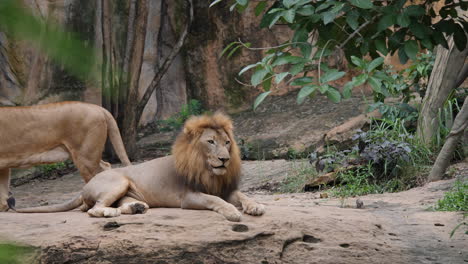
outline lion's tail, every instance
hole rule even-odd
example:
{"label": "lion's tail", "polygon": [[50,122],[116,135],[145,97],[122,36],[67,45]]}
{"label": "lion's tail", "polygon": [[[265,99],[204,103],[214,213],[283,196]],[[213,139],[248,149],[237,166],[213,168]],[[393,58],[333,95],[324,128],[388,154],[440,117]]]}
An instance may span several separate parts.
{"label": "lion's tail", "polygon": [[74,209],[78,207],[83,204],[83,199],[81,194],[71,200],[67,202],[60,204],[46,206],[34,207],[20,209],[16,209],[15,211],[21,213],[43,213],[62,212],[69,211]]}
{"label": "lion's tail", "polygon": [[106,110],[104,108],[104,112],[106,116],[106,118],[108,129],[108,133],[110,140],[117,155],[124,166],[128,166],[132,164],[131,163],[127,155],[122,139],[118,126],[115,120],[111,114]]}

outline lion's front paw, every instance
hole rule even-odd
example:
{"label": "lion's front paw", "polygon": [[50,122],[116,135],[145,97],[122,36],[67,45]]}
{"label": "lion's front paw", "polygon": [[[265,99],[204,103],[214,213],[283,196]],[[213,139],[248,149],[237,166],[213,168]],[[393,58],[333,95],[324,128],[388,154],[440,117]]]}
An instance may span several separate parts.
{"label": "lion's front paw", "polygon": [[219,210],[218,212],[224,216],[227,220],[235,222],[239,222],[241,219],[242,215],[233,205],[229,204],[227,206]]}
{"label": "lion's front paw", "polygon": [[87,213],[91,216],[94,217],[115,217],[120,216],[121,212],[119,208],[103,207],[100,207],[96,208],[89,209]]}
{"label": "lion's front paw", "polygon": [[0,203],[0,212],[4,212],[8,210],[9,208],[6,202],[4,203]]}
{"label": "lion's front paw", "polygon": [[254,202],[249,202],[247,203],[242,205],[243,207],[243,212],[250,215],[257,216],[263,215],[265,212],[265,206],[261,204]]}

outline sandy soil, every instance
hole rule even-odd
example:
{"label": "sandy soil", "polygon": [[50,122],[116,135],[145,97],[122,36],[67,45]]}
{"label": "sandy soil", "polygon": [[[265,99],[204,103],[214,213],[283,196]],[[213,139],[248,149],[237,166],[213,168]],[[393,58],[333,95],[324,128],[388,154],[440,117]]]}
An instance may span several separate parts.
{"label": "sandy soil", "polygon": [[[34,262],[49,263],[321,263],[468,263],[468,237],[461,229],[450,239],[449,234],[462,219],[461,213],[443,212],[434,212],[427,209],[437,201],[452,184],[453,179],[433,183],[401,193],[373,195],[358,197],[364,204],[364,209],[356,209],[356,198],[341,199],[320,199],[317,193],[283,194],[249,193],[258,201],[267,206],[267,213],[261,217],[244,216],[241,223],[229,222],[215,212],[161,208],[151,209],[146,215],[122,216],[110,219],[98,219],[76,210],[71,212],[50,214],[32,214],[0,213],[0,235],[4,240],[17,242],[37,247],[36,255],[32,256]],[[79,176],[75,173],[54,180],[38,181],[19,186],[13,189],[19,206],[57,203],[73,197],[80,189],[83,184]],[[242,189],[250,189],[254,186],[266,182],[269,167],[274,173],[273,178],[284,177],[288,163],[284,161],[245,163],[248,172]]]}

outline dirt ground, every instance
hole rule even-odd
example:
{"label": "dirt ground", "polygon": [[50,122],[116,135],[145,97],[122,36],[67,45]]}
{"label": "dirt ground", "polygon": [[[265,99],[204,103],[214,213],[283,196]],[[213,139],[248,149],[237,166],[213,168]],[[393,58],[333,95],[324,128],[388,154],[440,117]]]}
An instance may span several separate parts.
{"label": "dirt ground", "polygon": [[[454,179],[441,181],[400,193],[371,195],[358,197],[364,204],[364,209],[356,209],[356,198],[340,199],[319,199],[319,193],[274,194],[256,191],[248,193],[259,202],[266,205],[267,213],[260,217],[244,216],[240,223],[229,222],[215,212],[164,208],[150,209],[146,215],[122,216],[115,218],[92,218],[78,210],[63,213],[39,214],[0,213],[0,235],[3,239],[37,247],[36,254],[28,257],[34,261],[45,263],[272,263],[468,263],[468,236],[460,228],[451,239],[450,233],[456,225],[462,221],[462,214],[450,212],[436,212],[428,210],[453,184]],[[32,182],[13,188],[18,207],[61,202],[73,197],[84,184],[78,174],[74,173],[55,179]],[[269,182],[281,181],[291,170],[293,163],[279,159],[279,161],[265,161],[245,162],[243,190],[252,190]]]}

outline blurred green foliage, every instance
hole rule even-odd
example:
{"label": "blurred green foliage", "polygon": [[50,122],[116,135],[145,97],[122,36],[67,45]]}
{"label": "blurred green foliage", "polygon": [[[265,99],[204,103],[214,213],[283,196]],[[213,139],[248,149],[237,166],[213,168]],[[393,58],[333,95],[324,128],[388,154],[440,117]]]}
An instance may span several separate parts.
{"label": "blurred green foliage", "polygon": [[23,246],[5,243],[0,243],[0,263],[5,264],[24,264],[33,262],[28,260],[27,256],[31,256],[35,253],[33,252],[35,251],[33,247]]}
{"label": "blurred green foliage", "polygon": [[35,16],[25,7],[21,5],[21,1],[11,0],[2,0],[0,3],[0,31],[5,32],[7,36],[19,40],[28,41],[45,54],[68,70],[72,74],[84,81],[90,81],[97,77],[94,65],[98,63],[95,51],[92,45],[81,40],[76,33],[68,32],[55,23],[51,22],[51,19],[42,19]]}

